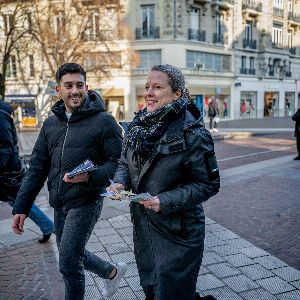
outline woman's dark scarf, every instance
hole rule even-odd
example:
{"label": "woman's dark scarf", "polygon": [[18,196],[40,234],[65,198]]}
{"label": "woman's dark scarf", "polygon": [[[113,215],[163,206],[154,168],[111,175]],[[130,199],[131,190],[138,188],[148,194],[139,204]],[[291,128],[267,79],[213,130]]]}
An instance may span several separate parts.
{"label": "woman's dark scarf", "polygon": [[180,97],[177,101],[170,103],[155,111],[148,113],[146,108],[138,112],[131,123],[129,124],[127,136],[124,145],[124,154],[127,155],[128,148],[133,151],[133,159],[139,171],[147,159],[160,139],[166,131],[171,121],[179,118],[186,109],[187,105],[187,101],[184,97]]}

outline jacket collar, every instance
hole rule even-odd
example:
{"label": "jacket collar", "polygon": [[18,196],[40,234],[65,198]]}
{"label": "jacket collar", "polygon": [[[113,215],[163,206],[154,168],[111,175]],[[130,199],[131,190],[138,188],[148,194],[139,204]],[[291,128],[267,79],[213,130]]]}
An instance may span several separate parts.
{"label": "jacket collar", "polygon": [[198,119],[196,119],[197,115],[195,115],[191,110],[187,109],[185,114],[183,114],[181,118],[171,123],[166,132],[161,139],[158,145],[154,149],[150,156],[147,160],[143,166],[139,175],[138,182],[137,186],[139,186],[142,178],[149,168],[154,160],[158,153],[168,154],[182,151],[186,149],[186,145],[184,137],[185,131],[191,130],[198,127],[204,127],[204,123],[200,111]]}

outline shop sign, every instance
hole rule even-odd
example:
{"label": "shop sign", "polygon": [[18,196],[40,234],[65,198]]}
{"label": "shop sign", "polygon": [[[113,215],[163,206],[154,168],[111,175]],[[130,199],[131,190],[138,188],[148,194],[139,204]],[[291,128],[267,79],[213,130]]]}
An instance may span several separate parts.
{"label": "shop sign", "polygon": [[24,127],[35,127],[36,125],[36,117],[23,117],[22,119],[22,123]]}

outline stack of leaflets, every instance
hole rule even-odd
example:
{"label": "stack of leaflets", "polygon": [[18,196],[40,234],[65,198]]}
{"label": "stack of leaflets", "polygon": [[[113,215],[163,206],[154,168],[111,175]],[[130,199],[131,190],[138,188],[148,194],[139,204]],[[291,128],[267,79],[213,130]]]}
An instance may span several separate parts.
{"label": "stack of leaflets", "polygon": [[[136,194],[129,191],[124,191],[126,190],[116,191],[118,190],[114,191],[107,191],[106,193],[100,194],[101,196],[106,197],[107,197],[113,200],[117,200],[121,201],[122,200],[126,200],[132,202],[138,202],[142,200],[149,200],[153,198],[153,196],[147,192],[147,193]],[[110,179],[111,184],[113,184],[115,183],[111,180]]]}
{"label": "stack of leaflets", "polygon": [[97,166],[93,164],[93,163],[89,158],[82,163],[76,167],[71,171],[67,173],[67,177],[70,178],[74,177],[74,176],[79,174],[84,173],[97,169]]}

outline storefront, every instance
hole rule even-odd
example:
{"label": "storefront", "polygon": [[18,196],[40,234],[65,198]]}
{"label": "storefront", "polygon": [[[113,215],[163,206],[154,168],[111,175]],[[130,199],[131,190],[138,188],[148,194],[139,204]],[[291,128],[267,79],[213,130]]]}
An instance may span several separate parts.
{"label": "storefront", "polygon": [[6,96],[5,97],[5,101],[11,105],[13,109],[13,115],[16,125],[18,129],[34,128],[36,127],[38,122],[37,119],[36,112],[35,99],[35,95],[8,95]]}
{"label": "storefront", "polygon": [[124,93],[123,89],[105,89],[99,90],[101,89],[96,89],[101,95],[103,97],[108,113],[112,114],[116,119],[116,120],[120,121],[124,120],[125,116],[124,97]]}
{"label": "storefront", "polygon": [[285,112],[285,116],[291,116],[295,111],[295,92],[285,92],[285,104],[284,108]]}
{"label": "storefront", "polygon": [[207,115],[209,99],[215,99],[217,103],[218,109],[218,113],[220,118],[229,118],[230,116],[231,99],[230,92],[230,87],[203,87],[193,88],[193,86],[190,90],[192,98],[195,102],[198,107],[202,112],[205,118]]}
{"label": "storefront", "polygon": [[241,91],[240,96],[240,119],[243,119],[248,118],[246,119],[253,118],[257,118],[257,92],[255,91]]}
{"label": "storefront", "polygon": [[279,92],[270,91],[266,91],[264,97],[264,117],[278,117],[279,115]]}

